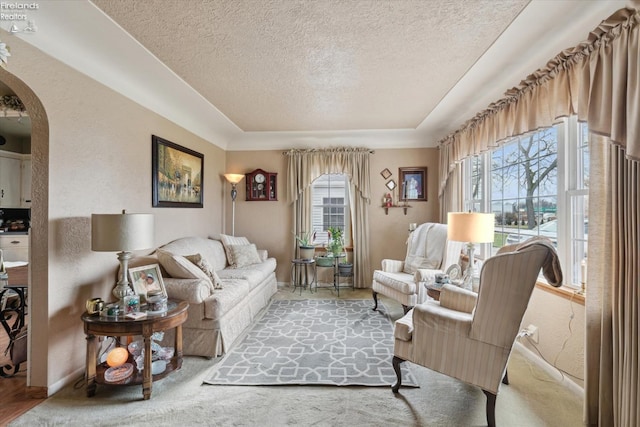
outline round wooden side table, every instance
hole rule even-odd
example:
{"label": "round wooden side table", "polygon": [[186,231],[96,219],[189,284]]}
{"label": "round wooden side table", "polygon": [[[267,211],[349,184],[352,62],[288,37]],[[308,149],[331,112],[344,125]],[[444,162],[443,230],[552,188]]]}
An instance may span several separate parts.
{"label": "round wooden side table", "polygon": [[[189,304],[184,301],[168,300],[168,311],[160,313],[147,313],[146,317],[139,319],[131,319],[122,314],[115,316],[91,315],[85,312],[81,317],[83,322],[87,341],[86,356],[86,369],[87,397],[95,396],[96,384],[115,385],[143,385],[143,397],[145,401],[151,397],[152,381],[160,379],[181,368],[183,352],[182,347],[182,324],[186,321]],[[115,337],[128,336],[142,336],[144,340],[144,368],[141,373],[134,365],[133,374],[122,380],[108,383],[103,376],[108,367],[106,363],[96,364],[96,336],[111,336]],[[174,355],[162,373],[152,375],[152,364],[151,335],[155,332],[164,331],[175,327]]]}

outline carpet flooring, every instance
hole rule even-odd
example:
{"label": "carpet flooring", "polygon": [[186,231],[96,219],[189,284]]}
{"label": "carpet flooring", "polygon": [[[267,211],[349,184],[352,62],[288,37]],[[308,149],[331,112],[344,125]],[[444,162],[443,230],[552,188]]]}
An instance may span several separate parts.
{"label": "carpet flooring", "polygon": [[[393,325],[384,308],[380,311],[371,311],[371,302],[367,300],[312,299],[308,300],[274,300],[264,314],[254,325],[251,330],[218,364],[212,376],[204,383],[218,385],[285,385],[388,386],[394,382],[396,377],[390,362],[393,356]],[[413,386],[417,385],[406,364],[403,368],[403,385]]]}
{"label": "carpet flooring", "polygon": [[[397,396],[384,387],[286,386],[219,386],[203,385],[203,381],[210,377],[219,359],[208,360],[200,357],[185,357],[182,369],[153,384],[151,400],[143,401],[141,386],[117,387],[98,386],[95,397],[87,398],[81,375],[76,386],[72,383],[33,409],[11,422],[9,426],[163,426],[335,426],[364,427],[391,426],[464,427],[486,426],[484,393],[478,389],[427,369],[414,365],[411,370],[421,388],[401,388]],[[540,369],[516,348],[509,362],[509,386],[502,385],[496,403],[497,426],[506,427],[581,427],[583,398],[561,384],[559,380]],[[274,299],[364,299],[372,303],[370,290],[341,290],[339,298],[331,289],[312,294],[304,291],[302,296],[292,293],[290,288],[282,287]],[[382,301],[393,320],[402,316],[402,306],[383,297]]]}

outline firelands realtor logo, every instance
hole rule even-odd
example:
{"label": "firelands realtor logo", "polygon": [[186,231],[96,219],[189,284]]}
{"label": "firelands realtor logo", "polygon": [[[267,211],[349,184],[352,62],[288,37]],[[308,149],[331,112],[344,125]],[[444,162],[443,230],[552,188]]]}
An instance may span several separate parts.
{"label": "firelands realtor logo", "polygon": [[29,3],[9,2],[0,2],[0,20],[7,21],[27,21],[30,19],[27,12],[38,10],[39,8],[39,4],[34,2]]}

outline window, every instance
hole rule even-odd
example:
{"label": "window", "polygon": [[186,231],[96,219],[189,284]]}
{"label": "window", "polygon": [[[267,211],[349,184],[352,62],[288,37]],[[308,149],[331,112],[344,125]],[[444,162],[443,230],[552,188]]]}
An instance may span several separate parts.
{"label": "window", "polygon": [[589,158],[588,143],[588,126],[572,117],[555,126],[515,138],[489,152],[464,160],[465,208],[473,211],[494,213],[496,218],[494,243],[489,254],[488,244],[481,254],[485,257],[496,253],[501,246],[523,242],[533,236],[546,236],[556,245],[565,277],[565,283],[578,287],[582,279],[580,266],[587,254]]}
{"label": "window", "polygon": [[317,178],[312,185],[312,228],[316,235],[315,244],[327,245],[329,239],[327,231],[329,227],[336,227],[342,229],[345,242],[345,246],[349,246],[351,233],[349,201],[349,183],[348,176],[344,174],[326,174]]}

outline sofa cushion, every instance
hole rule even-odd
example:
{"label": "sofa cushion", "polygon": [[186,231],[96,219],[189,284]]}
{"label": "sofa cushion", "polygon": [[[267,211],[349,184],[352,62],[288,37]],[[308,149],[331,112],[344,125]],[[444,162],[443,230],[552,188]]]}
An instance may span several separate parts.
{"label": "sofa cushion", "polygon": [[225,269],[218,272],[220,277],[225,284],[227,280],[245,280],[249,282],[250,288],[254,288],[256,286],[261,283],[265,276],[259,269],[239,268],[237,269]]}
{"label": "sofa cushion", "polygon": [[413,280],[413,276],[405,273],[399,272],[398,273],[384,272],[380,270],[375,270],[373,276],[375,281],[404,294],[415,294],[417,291],[416,284]]}
{"label": "sofa cushion", "polygon": [[224,247],[227,259],[227,264],[234,265],[233,254],[230,247],[233,245],[248,245],[250,244],[249,240],[245,237],[239,237],[221,234],[220,239]]}
{"label": "sofa cushion", "polygon": [[207,274],[184,256],[175,254],[164,250],[158,250],[157,253],[158,260],[170,276],[174,278],[191,279],[204,279],[209,283],[211,293],[214,289],[214,286]]}
{"label": "sofa cushion", "polygon": [[249,293],[250,287],[248,281],[239,279],[224,279],[224,289],[216,292],[204,301],[205,308],[204,312],[205,318],[217,321],[222,317],[230,310],[240,304],[246,303],[245,299]]}
{"label": "sofa cushion", "polygon": [[227,260],[224,248],[222,242],[219,240],[194,236],[190,236],[177,239],[159,248],[160,250],[164,250],[171,253],[184,256],[191,255],[198,253],[210,263],[214,271],[222,269],[227,266]]}
{"label": "sofa cushion", "polygon": [[250,244],[246,245],[229,245],[229,248],[232,255],[233,262],[231,265],[232,268],[238,268],[260,263],[261,261],[260,257],[257,251],[255,244]]}
{"label": "sofa cushion", "polygon": [[213,284],[214,289],[222,289],[222,283],[216,272],[213,269],[209,262],[199,254],[195,254],[186,256],[184,257],[191,262],[204,272]]}

